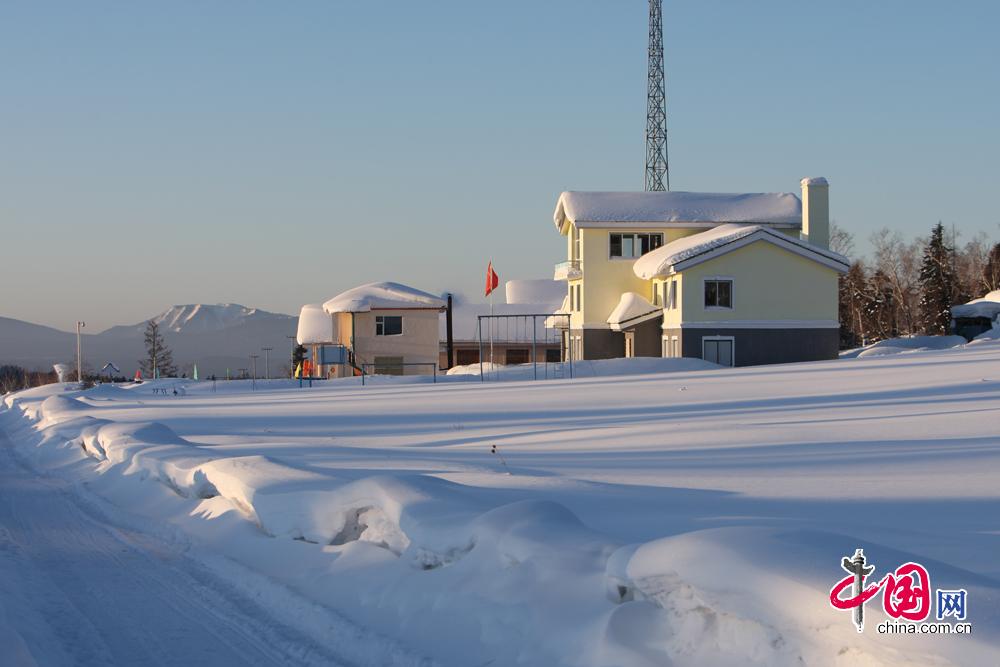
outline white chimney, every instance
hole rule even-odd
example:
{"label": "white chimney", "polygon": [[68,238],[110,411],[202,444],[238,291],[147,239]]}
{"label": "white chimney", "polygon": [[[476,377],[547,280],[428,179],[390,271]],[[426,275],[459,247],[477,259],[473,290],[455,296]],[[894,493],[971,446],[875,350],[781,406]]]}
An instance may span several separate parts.
{"label": "white chimney", "polygon": [[827,179],[823,177],[812,177],[801,179],[802,201],[802,238],[812,244],[829,250],[830,236],[829,205],[829,185]]}

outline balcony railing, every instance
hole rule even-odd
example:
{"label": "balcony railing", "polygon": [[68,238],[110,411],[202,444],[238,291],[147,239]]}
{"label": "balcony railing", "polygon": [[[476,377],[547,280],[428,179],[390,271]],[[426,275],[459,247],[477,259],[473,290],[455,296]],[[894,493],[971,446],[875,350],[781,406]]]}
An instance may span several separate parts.
{"label": "balcony railing", "polygon": [[582,278],[583,276],[582,264],[580,260],[569,260],[555,264],[554,272],[554,280],[572,280]]}

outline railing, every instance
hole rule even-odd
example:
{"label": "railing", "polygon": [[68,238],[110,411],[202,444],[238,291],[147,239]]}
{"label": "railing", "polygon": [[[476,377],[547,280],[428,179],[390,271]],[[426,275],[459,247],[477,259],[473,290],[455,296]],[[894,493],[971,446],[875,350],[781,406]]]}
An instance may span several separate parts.
{"label": "railing", "polygon": [[554,280],[560,280],[577,279],[583,277],[582,262],[579,260],[569,260],[555,264],[554,272]]}

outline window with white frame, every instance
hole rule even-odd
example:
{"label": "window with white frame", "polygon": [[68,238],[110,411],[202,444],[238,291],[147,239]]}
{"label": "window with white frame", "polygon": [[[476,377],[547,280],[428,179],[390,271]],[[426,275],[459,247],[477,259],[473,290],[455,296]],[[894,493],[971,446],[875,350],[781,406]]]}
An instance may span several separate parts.
{"label": "window with white frame", "polygon": [[733,293],[733,281],[730,279],[708,279],[704,281],[704,304],[705,308],[722,308],[731,309],[733,301],[732,297]]}
{"label": "window with white frame", "polygon": [[402,335],[402,316],[379,315],[375,317],[375,335],[380,336]]}
{"label": "window with white frame", "polygon": [[571,260],[580,260],[582,257],[582,233],[574,224],[571,228],[572,240],[572,253]]}
{"label": "window with white frame", "polygon": [[[665,299],[668,309],[677,309],[677,281],[675,279],[670,281],[669,286],[669,293]],[[666,291],[666,283],[663,284]]]}
{"label": "window with white frame", "polygon": [[610,233],[609,238],[609,258],[637,258],[663,245],[663,233]]}
{"label": "window with white frame", "polygon": [[652,301],[653,305],[661,305],[661,300],[660,296],[661,292],[661,288],[659,284],[653,282],[652,289]]}

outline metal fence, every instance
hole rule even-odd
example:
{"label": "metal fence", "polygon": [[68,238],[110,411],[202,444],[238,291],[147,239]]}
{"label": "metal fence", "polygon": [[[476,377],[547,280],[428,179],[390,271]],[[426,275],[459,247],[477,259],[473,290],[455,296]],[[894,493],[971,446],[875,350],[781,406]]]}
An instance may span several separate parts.
{"label": "metal fence", "polygon": [[[500,380],[500,373],[491,356],[491,366],[488,373],[484,365],[486,352],[492,349],[494,343],[530,345],[531,352],[532,380],[573,377],[572,347],[569,343],[568,336],[563,334],[569,330],[570,315],[566,313],[538,313],[508,314],[477,315],[477,335],[479,347],[480,380],[485,383],[490,372],[495,380]],[[558,342],[560,351],[560,361],[556,362],[545,361],[539,364],[538,359],[538,345],[547,347]],[[542,378],[538,377],[541,365]]]}

